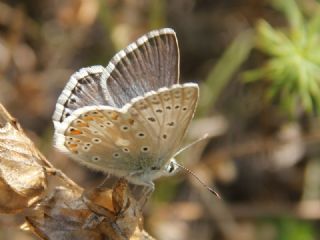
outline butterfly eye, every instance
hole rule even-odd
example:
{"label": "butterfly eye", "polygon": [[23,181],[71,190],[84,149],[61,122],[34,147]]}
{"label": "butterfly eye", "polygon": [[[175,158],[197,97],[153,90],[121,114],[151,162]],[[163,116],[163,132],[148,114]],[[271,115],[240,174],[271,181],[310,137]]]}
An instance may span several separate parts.
{"label": "butterfly eye", "polygon": [[167,170],[169,172],[167,173],[171,173],[174,172],[175,168],[174,164],[172,163],[174,162],[170,162],[170,163]]}

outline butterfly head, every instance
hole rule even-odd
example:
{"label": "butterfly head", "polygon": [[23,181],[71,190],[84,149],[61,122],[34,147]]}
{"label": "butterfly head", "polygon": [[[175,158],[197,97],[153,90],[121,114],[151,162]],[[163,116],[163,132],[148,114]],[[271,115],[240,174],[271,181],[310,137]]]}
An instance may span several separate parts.
{"label": "butterfly head", "polygon": [[163,175],[169,176],[173,175],[178,171],[176,170],[180,167],[175,163],[177,163],[175,159],[173,158],[171,159],[170,160],[167,165],[164,166],[164,170],[165,174]]}
{"label": "butterfly head", "polygon": [[161,166],[152,166],[142,170],[141,175],[145,175],[145,177],[152,181],[160,177],[165,176],[169,176],[174,175],[179,167],[176,163],[177,163],[175,159],[173,158],[171,158],[165,165]]}
{"label": "butterfly head", "polygon": [[135,172],[133,172],[127,176],[127,179],[131,182],[138,185],[152,185],[154,180],[163,176],[170,176],[175,174],[177,169],[180,167],[176,163],[176,161],[173,157],[169,162],[161,167],[159,166],[146,166]]}

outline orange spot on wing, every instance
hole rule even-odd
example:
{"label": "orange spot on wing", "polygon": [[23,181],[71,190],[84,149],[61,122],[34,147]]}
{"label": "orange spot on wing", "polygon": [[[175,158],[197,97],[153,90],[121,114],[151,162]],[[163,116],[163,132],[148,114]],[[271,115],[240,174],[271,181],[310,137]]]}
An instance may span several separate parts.
{"label": "orange spot on wing", "polygon": [[133,119],[129,119],[128,121],[130,125],[133,125],[134,124],[134,120]]}
{"label": "orange spot on wing", "polygon": [[119,116],[120,115],[115,112],[112,112],[111,117],[113,120],[117,120]]}
{"label": "orange spot on wing", "polygon": [[77,154],[78,153],[77,149],[78,151],[78,144],[70,144],[66,146],[68,147],[68,149],[72,152]]}
{"label": "orange spot on wing", "polygon": [[83,132],[77,129],[72,128],[71,130],[70,128],[70,134],[73,135],[78,135],[83,133]]}

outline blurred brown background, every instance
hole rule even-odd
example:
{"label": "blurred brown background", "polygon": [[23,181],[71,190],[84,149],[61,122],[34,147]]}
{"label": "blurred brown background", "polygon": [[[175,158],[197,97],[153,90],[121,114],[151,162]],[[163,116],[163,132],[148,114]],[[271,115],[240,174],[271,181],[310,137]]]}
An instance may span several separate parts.
{"label": "blurred brown background", "polygon": [[[184,172],[174,177],[157,181],[155,194],[146,207],[145,220],[146,230],[158,239],[175,240],[186,239],[251,240],[305,240],[320,239],[320,148],[319,118],[298,109],[294,115],[288,114],[275,102],[265,100],[265,91],[268,86],[265,82],[244,83],[241,72],[264,64],[266,56],[254,48],[255,28],[257,21],[262,18],[274,26],[285,27],[287,23],[282,13],[267,0],[165,0],[48,0],[44,1],[28,0],[0,1],[0,101],[19,121],[36,144],[55,166],[86,188],[95,187],[104,176],[85,169],[52,148],[53,127],[51,117],[58,97],[71,74],[82,67],[93,65],[105,65],[116,52],[149,30],[164,27],[171,27],[176,31],[179,42],[181,55],[181,82],[198,82],[202,88],[199,110],[188,136],[189,140],[196,139],[206,132],[214,136],[210,141],[197,145],[179,157],[179,161],[192,170],[210,186],[216,186],[224,201],[219,201],[190,176]],[[0,239],[24,240],[36,238],[19,230],[18,226],[23,222],[23,216],[0,215]],[[308,0],[299,5],[306,11],[318,6],[316,1]]]}

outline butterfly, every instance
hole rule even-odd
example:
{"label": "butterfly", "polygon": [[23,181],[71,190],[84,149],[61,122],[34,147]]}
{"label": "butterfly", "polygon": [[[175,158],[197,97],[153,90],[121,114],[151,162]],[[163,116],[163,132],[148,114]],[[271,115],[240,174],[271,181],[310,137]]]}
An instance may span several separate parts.
{"label": "butterfly", "polygon": [[89,168],[126,178],[130,183],[154,187],[153,180],[161,176],[173,174],[178,167],[173,156],[178,152],[185,134],[194,115],[199,95],[198,85],[194,83],[179,84],[179,68],[180,60],[178,42],[174,30],[167,28],[163,29],[154,30],[142,36],[115,55],[106,67],[100,66],[94,66],[83,68],[71,76],[57,101],[55,111],[53,115],[55,145],[60,150],[67,153],[75,160]]}

